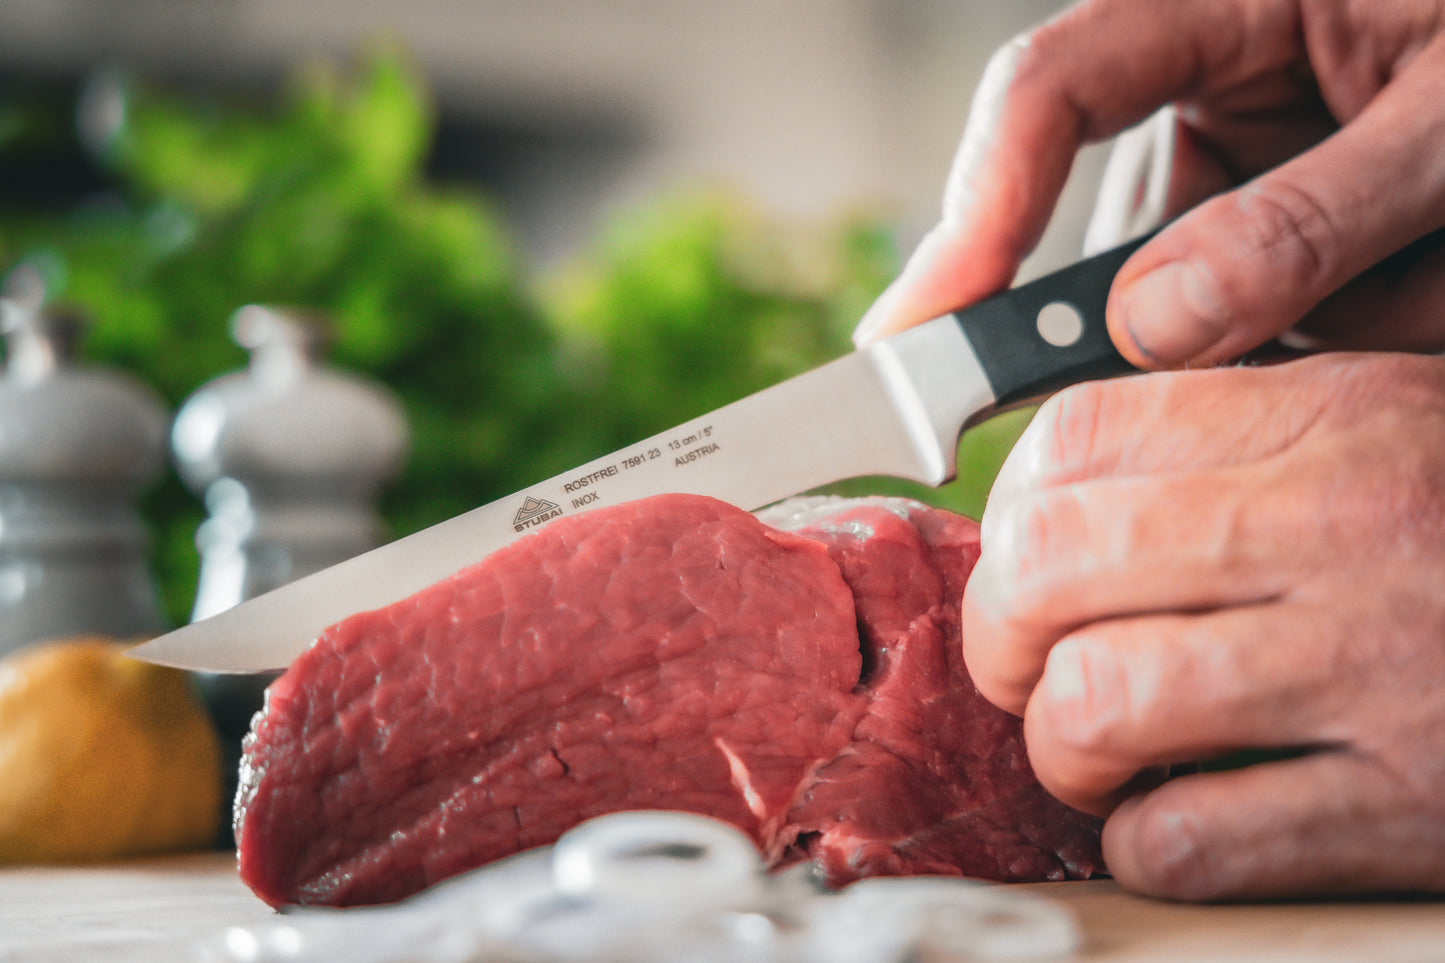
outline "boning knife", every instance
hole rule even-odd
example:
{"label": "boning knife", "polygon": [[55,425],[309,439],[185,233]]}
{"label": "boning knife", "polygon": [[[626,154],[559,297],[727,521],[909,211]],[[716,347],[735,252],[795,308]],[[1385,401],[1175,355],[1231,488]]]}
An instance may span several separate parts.
{"label": "boning knife", "polygon": [[376,609],[407,597],[560,517],[670,491],[709,495],[749,510],[850,477],[893,476],[937,486],[954,477],[958,438],[966,428],[1003,410],[1032,402],[1070,384],[1134,372],[1112,344],[1105,326],[1105,304],[1112,279],[1142,238],[894,336],[511,495],[365,553],[134,647],[130,654],[149,661],[209,672],[257,672],[284,668],[327,627],[357,612]]}

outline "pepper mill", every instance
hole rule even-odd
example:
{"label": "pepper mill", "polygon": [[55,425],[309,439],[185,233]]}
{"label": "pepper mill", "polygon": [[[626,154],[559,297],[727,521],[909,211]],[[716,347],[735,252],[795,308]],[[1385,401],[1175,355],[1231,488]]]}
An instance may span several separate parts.
{"label": "pepper mill", "polygon": [[24,264],[10,275],[0,296],[0,329],[6,348],[5,366],[0,372],[0,655],[38,641],[83,634],[129,639],[155,635],[167,627],[148,563],[149,534],[135,505],[140,492],[164,469],[167,412],[156,394],[138,382],[115,371],[78,362],[76,352],[86,320],[77,312],[45,304],[44,284],[34,268]]}
{"label": "pepper mill", "polygon": [[[375,503],[382,487],[401,469],[408,437],[401,406],[386,389],[323,363],[330,332],[323,318],[300,309],[248,304],[231,318],[231,336],[250,354],[248,368],[216,378],[193,393],[179,409],[171,433],[172,452],[181,479],[204,499],[207,515],[196,535],[201,564],[191,620],[204,619],[254,596],[375,547],[384,531]],[[256,678],[216,676],[199,679],[221,727],[244,729],[270,676]]]}

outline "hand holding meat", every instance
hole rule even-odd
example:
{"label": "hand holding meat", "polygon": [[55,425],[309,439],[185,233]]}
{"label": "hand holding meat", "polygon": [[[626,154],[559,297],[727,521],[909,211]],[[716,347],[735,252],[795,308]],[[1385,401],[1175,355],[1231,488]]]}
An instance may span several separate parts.
{"label": "hand holding meat", "polygon": [[[1157,374],[1071,389],[1043,408],[998,479],[982,529],[982,553],[963,606],[967,666],[984,695],[1023,716],[1030,758],[1042,783],[1066,802],[1106,815],[1104,853],[1111,872],[1132,889],[1190,899],[1440,887],[1445,845],[1445,469],[1445,360],[1399,354],[1335,354],[1277,366]],[[1178,124],[1164,213],[1180,216],[1130,259],[1113,286],[1108,319],[1116,345],[1143,368],[1196,368],[1226,361],[1281,334],[1315,349],[1441,350],[1445,334],[1445,2],[1273,0],[1088,0],[998,53],[986,73],[946,191],[943,218],[860,328],[859,342],[918,323],[1005,287],[1045,227],[1079,146],[1117,133],[1173,103]],[[1160,782],[1159,767],[1242,749],[1286,750],[1294,758]]]}
{"label": "hand holding meat", "polygon": [[[964,656],[981,692],[1022,715],[1031,760],[1041,783],[1067,803],[1110,816],[1103,837],[1106,864],[1124,886],[1178,898],[1440,887],[1445,852],[1445,519],[1445,369],[1438,360],[1399,355],[1326,355],[1270,369],[1244,368],[1152,375],[1069,391],[1045,404],[1004,467],[983,520],[983,551],[964,601]],[[1302,750],[1298,757],[1233,771],[1187,775],[1149,789],[1150,767],[1254,748]]]}
{"label": "hand holding meat", "polygon": [[1110,306],[1110,329],[1121,352],[1139,366],[1168,368],[1224,362],[1294,327],[1300,339],[1326,346],[1440,350],[1445,341],[1445,247],[1438,233],[1445,217],[1445,2],[1268,0],[1089,0],[999,51],[983,77],[946,190],[942,219],[854,336],[861,342],[931,319],[1003,288],[1044,231],[1079,146],[1115,135],[1172,102],[1180,118],[1165,213],[1187,212],[1135,255],[1118,276]]}

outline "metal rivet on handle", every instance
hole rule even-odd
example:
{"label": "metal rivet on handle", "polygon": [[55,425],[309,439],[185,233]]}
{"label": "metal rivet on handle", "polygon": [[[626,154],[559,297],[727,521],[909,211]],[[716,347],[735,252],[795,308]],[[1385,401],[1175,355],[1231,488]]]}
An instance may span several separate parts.
{"label": "metal rivet on handle", "polygon": [[1036,327],[1041,337],[1051,345],[1062,348],[1072,346],[1082,337],[1084,329],[1083,319],[1080,313],[1073,305],[1060,301],[1055,301],[1044,306],[1039,312],[1036,318]]}

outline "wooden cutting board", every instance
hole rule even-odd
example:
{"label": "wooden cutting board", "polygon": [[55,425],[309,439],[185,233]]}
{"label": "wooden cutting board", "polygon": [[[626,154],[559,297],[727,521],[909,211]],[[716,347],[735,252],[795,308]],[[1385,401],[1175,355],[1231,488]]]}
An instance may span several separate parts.
{"label": "wooden cutting board", "polygon": [[[1291,961],[1323,963],[1440,963],[1445,960],[1445,900],[1388,900],[1213,906],[1175,905],[1123,894],[1111,881],[1026,884],[1021,889],[1059,901],[1076,915],[1086,944],[1076,960],[1092,963],[1204,963]],[[59,963],[82,961],[166,963],[193,960],[197,942],[224,932],[227,927],[254,924],[274,915],[239,880],[230,853],[205,853],[85,867],[33,867],[0,869],[0,961]]]}

